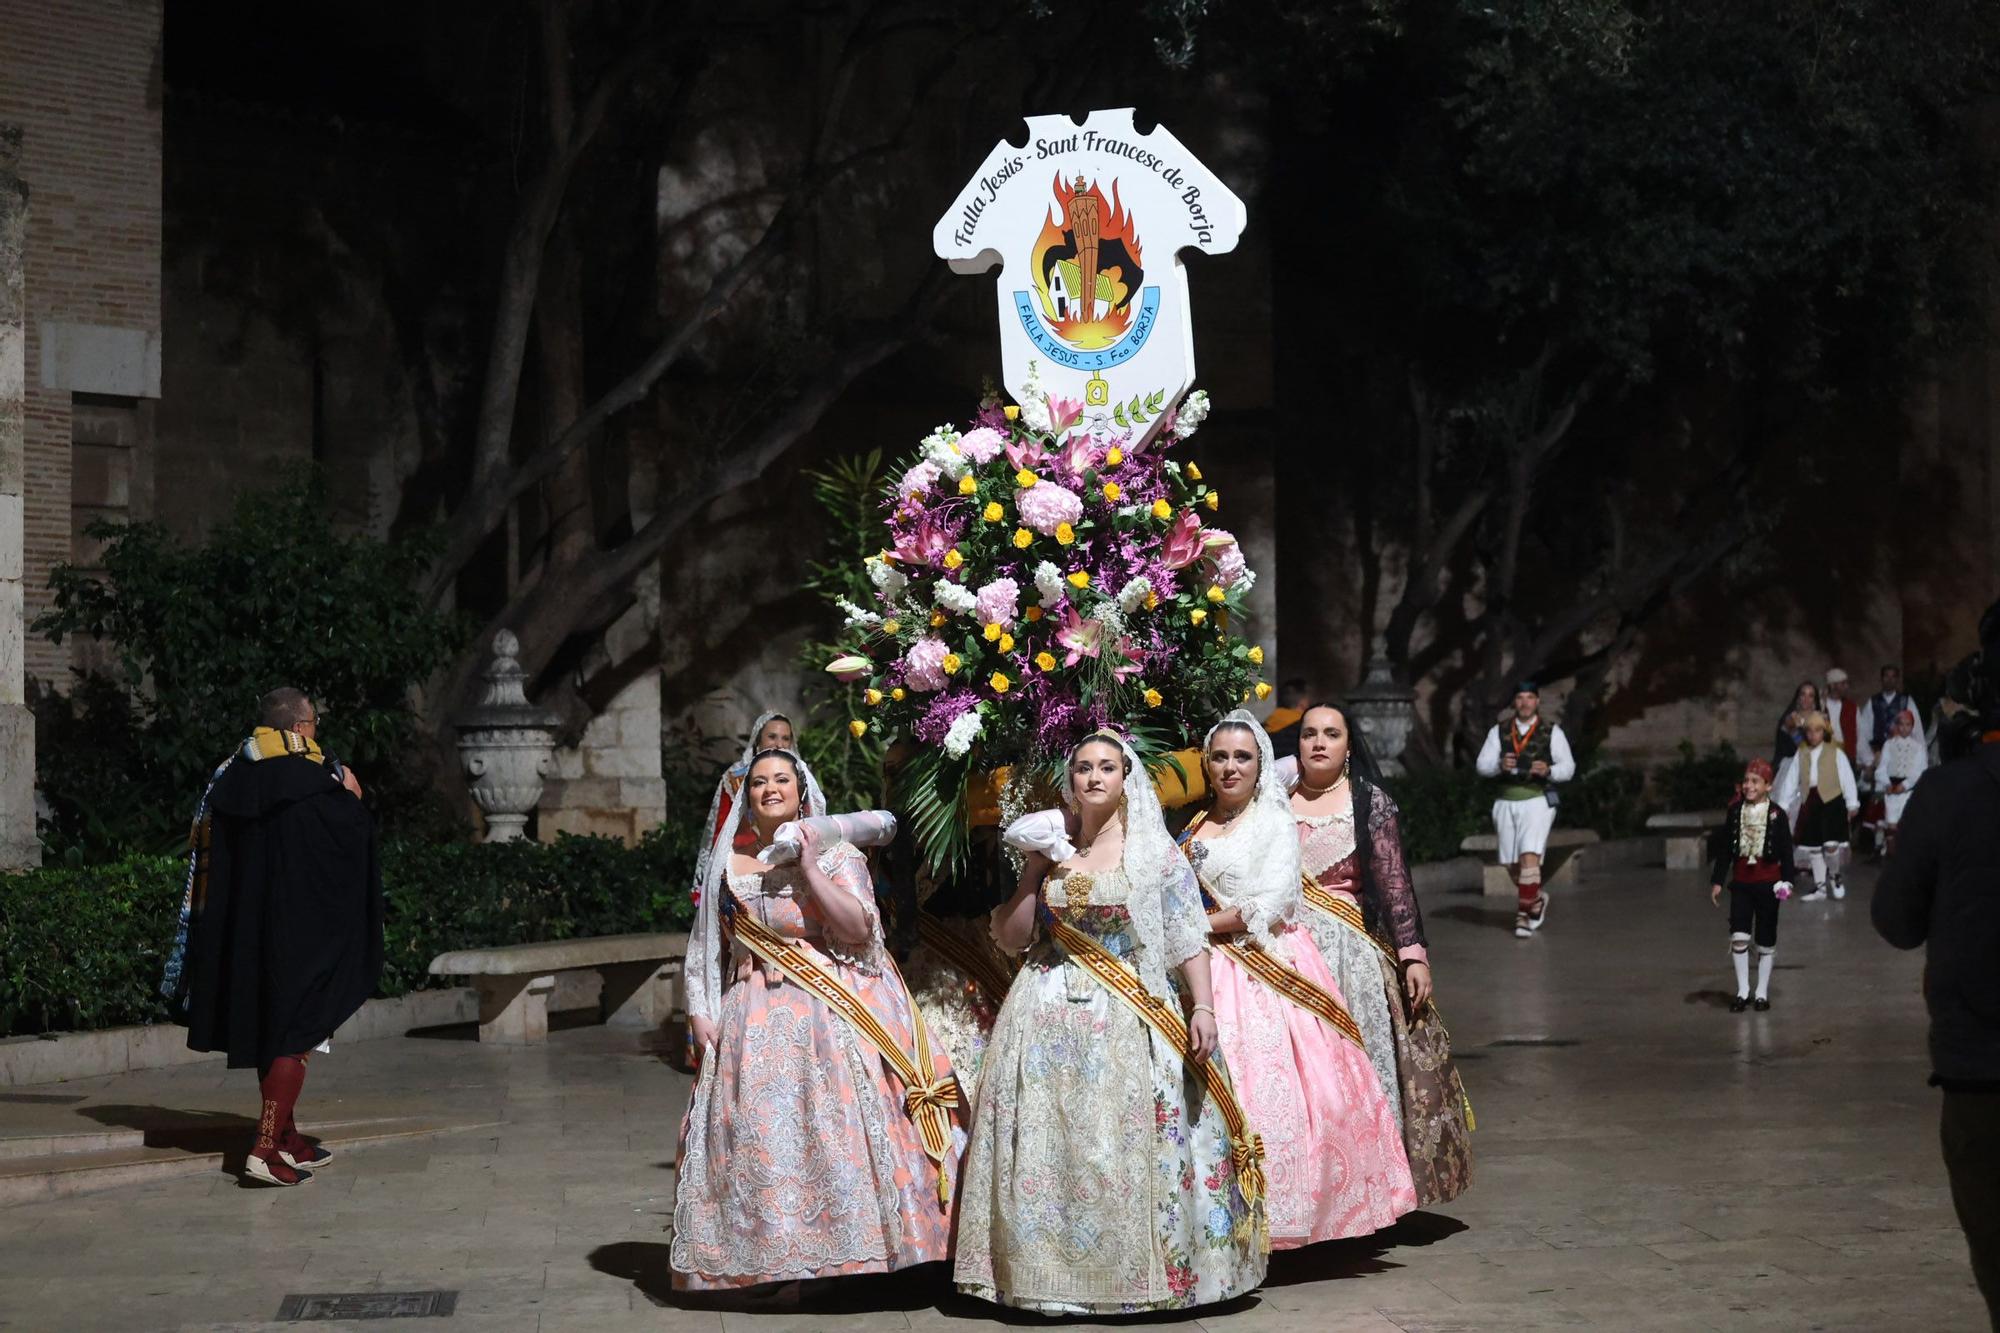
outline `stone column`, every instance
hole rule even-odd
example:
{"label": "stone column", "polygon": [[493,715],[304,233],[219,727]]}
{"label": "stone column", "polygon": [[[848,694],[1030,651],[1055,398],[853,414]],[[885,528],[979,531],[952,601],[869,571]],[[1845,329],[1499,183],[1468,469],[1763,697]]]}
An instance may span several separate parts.
{"label": "stone column", "polygon": [[0,125],[0,870],[39,864],[34,801],[35,781],[34,722],[25,697],[24,541],[25,351],[24,249],[27,231],[28,192],[18,176],[22,135],[18,128]]}

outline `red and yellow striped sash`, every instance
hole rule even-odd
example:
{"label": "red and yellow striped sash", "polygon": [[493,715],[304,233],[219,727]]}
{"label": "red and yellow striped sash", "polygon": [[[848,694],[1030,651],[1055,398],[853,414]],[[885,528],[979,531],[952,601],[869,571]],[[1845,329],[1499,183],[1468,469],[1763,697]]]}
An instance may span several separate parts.
{"label": "red and yellow striped sash", "polygon": [[1359,1047],[1366,1049],[1360,1029],[1341,1000],[1301,974],[1267,951],[1233,942],[1223,942],[1215,946],[1242,966],[1252,975],[1280,996],[1324,1021]]}
{"label": "red and yellow striped sash", "polygon": [[1367,940],[1393,964],[1397,962],[1393,953],[1368,930],[1361,908],[1349,898],[1328,889],[1311,876],[1301,873],[1303,895],[1307,904],[1354,930]]}
{"label": "red and yellow striped sash", "polygon": [[[1092,937],[1050,913],[1043,917],[1053,939],[1068,955],[1159,1034],[1193,1072],[1198,1073],[1222,1115],[1231,1143],[1231,1157],[1245,1201],[1254,1205],[1264,1198],[1266,1185],[1262,1165],[1265,1150],[1261,1136],[1252,1131],[1224,1071],[1212,1060],[1196,1062],[1190,1046],[1186,1026],[1180,1015],[1144,987],[1135,974]],[[1255,1210],[1260,1234],[1266,1225],[1262,1209]]]}
{"label": "red and yellow striped sash", "polygon": [[937,1079],[926,1025],[915,1005],[910,1005],[916,1050],[914,1059],[904,1051],[866,1004],[793,941],[776,933],[745,908],[734,913],[734,935],[757,957],[840,1015],[882,1057],[906,1088],[905,1106],[918,1129],[926,1156],[937,1165],[939,1204],[950,1202],[950,1182],[944,1163],[951,1146],[951,1109],[962,1104],[955,1074]]}
{"label": "red and yellow striped sash", "polygon": [[996,1010],[1004,1001],[1012,982],[1011,975],[996,958],[954,932],[936,917],[920,910],[918,914],[918,933],[920,941],[968,976]]}

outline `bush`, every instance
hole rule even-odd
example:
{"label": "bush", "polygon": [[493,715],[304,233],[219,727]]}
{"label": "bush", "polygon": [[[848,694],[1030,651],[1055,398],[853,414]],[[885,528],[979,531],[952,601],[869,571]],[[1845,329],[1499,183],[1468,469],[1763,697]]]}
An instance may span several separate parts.
{"label": "bush", "polygon": [[1685,739],[1679,743],[1677,759],[1654,769],[1653,789],[1657,804],[1668,812],[1688,812],[1717,809],[1726,805],[1733,795],[1743,773],[1745,761],[1730,744],[1724,741],[1705,753],[1698,752],[1692,742]]}
{"label": "bush", "polygon": [[[452,949],[639,931],[685,929],[692,916],[687,889],[693,861],[689,834],[662,828],[631,849],[612,839],[564,836],[554,843],[433,845],[392,839],[382,847],[386,903],[384,975],[378,993],[387,997],[445,984],[424,970],[433,956]],[[176,923],[187,864],[180,856],[143,855],[95,866],[56,866],[0,878],[0,1036],[153,1022],[166,1016],[157,989]]]}
{"label": "bush", "polygon": [[1634,836],[1642,832],[1650,809],[1645,798],[1646,776],[1641,770],[1606,763],[1593,765],[1560,787],[1561,801],[1558,825],[1595,830],[1605,840]]}
{"label": "bush", "polygon": [[409,703],[412,688],[450,657],[463,635],[459,619],[426,608],[413,589],[429,555],[423,543],[386,543],[333,530],[321,485],[308,476],[265,494],[247,495],[201,546],[184,546],[157,524],[93,524],[89,533],[107,542],[101,574],[64,565],[51,574],[54,607],[34,624],[55,643],[70,635],[93,635],[113,645],[120,665],[116,678],[82,683],[69,700],[51,700],[37,757],[40,784],[52,810],[42,833],[52,849],[110,858],[133,848],[163,849],[182,836],[205,778],[254,723],[257,698],[279,684],[306,689],[325,716],[322,743],[361,770],[384,810],[421,809],[427,784]]}
{"label": "bush", "polygon": [[1441,768],[1415,771],[1384,783],[1398,804],[1406,854],[1411,863],[1442,861],[1459,856],[1461,843],[1468,835],[1490,831],[1490,812],[1493,800],[1493,784],[1470,770]]}

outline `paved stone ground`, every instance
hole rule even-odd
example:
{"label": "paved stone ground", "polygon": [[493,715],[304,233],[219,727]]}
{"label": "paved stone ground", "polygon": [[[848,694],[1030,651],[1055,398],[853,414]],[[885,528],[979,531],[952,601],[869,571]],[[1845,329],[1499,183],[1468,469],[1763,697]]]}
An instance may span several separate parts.
{"label": "paved stone ground", "polygon": [[[1926,1088],[1918,960],[1880,946],[1866,923],[1866,878],[1845,903],[1787,905],[1771,1014],[1727,1014],[1726,924],[1693,876],[1632,872],[1595,878],[1556,902],[1548,930],[1528,943],[1510,937],[1511,915],[1468,894],[1428,904],[1443,999],[1479,1118],[1474,1189],[1375,1238],[1277,1257],[1267,1289],[1232,1306],[1163,1322],[1232,1333],[1527,1329],[1966,1329],[1984,1326],[1936,1151],[1936,1094]],[[951,1296],[936,1273],[855,1282],[774,1313],[681,1308],[667,1294],[673,1145],[687,1082],[625,1035],[594,1028],[558,1033],[544,1049],[505,1053],[460,1040],[412,1038],[357,1044],[314,1063],[303,1118],[406,1089],[412,1115],[435,1109],[500,1125],[347,1153],[304,1190],[249,1189],[218,1173],[0,1211],[0,1326],[11,1330],[268,1328],[287,1293],[446,1288],[461,1293],[449,1330],[935,1330],[1036,1322]],[[197,1067],[93,1084],[87,1104],[215,1105],[217,1096],[254,1096],[243,1076]],[[0,1100],[0,1127],[23,1103]]]}

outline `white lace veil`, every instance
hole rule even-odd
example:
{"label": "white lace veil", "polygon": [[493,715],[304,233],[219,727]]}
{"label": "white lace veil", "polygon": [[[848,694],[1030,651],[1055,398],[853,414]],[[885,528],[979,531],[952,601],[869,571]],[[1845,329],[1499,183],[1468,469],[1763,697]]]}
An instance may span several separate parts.
{"label": "white lace veil", "polygon": [[[1109,740],[1119,745],[1129,770],[1124,780],[1124,844],[1120,861],[1129,885],[1128,906],[1140,944],[1139,973],[1148,990],[1165,999],[1171,996],[1165,974],[1207,948],[1207,921],[1192,872],[1167,829],[1157,791],[1142,760],[1123,736],[1107,730],[1094,733],[1088,740]],[[1066,804],[1075,804],[1070,765],[1065,763],[1061,791]],[[1288,834],[1295,847],[1297,835]]]}
{"label": "white lace veil", "polygon": [[1204,759],[1218,732],[1226,728],[1247,730],[1253,735],[1259,756],[1259,775],[1248,807],[1225,834],[1202,841],[1204,880],[1221,905],[1239,909],[1249,934],[1270,942],[1278,925],[1295,917],[1302,903],[1300,851],[1296,823],[1268,733],[1251,714],[1238,708],[1211,727],[1203,742]]}
{"label": "white lace veil", "polygon": [[[749,801],[740,798],[732,801],[730,817],[708,846],[700,862],[702,877],[694,922],[690,930],[684,977],[689,1017],[716,1018],[720,1012],[722,936],[720,907],[731,851],[740,830],[750,822]],[[801,815],[825,815],[825,799],[805,762],[790,750],[762,752],[787,754],[797,763],[803,783]],[[752,734],[751,747],[768,718],[761,718]],[[747,754],[743,764],[745,778],[756,754]],[[709,819],[716,818],[713,807]]]}
{"label": "white lace veil", "polygon": [[[739,760],[729,766],[718,779],[701,833],[692,883],[694,889],[701,891],[707,883],[712,847],[723,800],[731,795],[732,779],[738,787],[747,774],[763,730],[772,721],[781,719],[793,724],[796,739],[796,723],[788,714],[774,710],[760,713],[753,722]],[[806,793],[804,815],[826,814],[826,799],[809,767],[801,760]]]}

